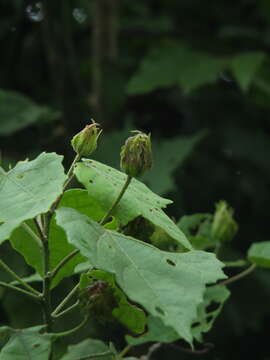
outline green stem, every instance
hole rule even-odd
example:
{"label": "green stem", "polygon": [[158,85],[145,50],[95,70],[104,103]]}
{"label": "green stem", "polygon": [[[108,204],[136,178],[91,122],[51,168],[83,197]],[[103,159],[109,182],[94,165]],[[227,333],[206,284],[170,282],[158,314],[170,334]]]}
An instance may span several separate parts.
{"label": "green stem", "polygon": [[40,302],[40,297],[34,294],[33,293],[20,288],[4,282],[0,281],[0,286],[5,287],[9,289],[11,289],[24,294],[29,296],[35,299],[35,300],[39,300]]}
{"label": "green stem", "polygon": [[52,216],[54,212],[57,208],[63,196],[65,191],[72,180],[74,176],[73,172],[76,164],[81,158],[81,155],[77,154],[76,155],[67,173],[67,179],[63,186],[63,190],[51,207],[50,212],[49,210],[50,217]]}
{"label": "green stem", "polygon": [[74,309],[79,306],[79,299],[78,301],[66,309],[59,313],[54,316],[51,317],[55,318],[59,318],[68,313]]}
{"label": "green stem", "polygon": [[21,225],[28,234],[36,241],[40,248],[41,246],[42,248],[42,243],[40,238],[41,237],[37,236],[37,234],[31,229],[32,228],[25,223],[22,223]]}
{"label": "green stem", "polygon": [[68,177],[67,181],[65,183],[64,188],[66,184],[67,184],[73,173],[74,168],[77,162],[81,159],[81,155],[77,154],[76,155],[67,173],[67,177]]}
{"label": "green stem", "polygon": [[57,338],[67,336],[72,334],[76,332],[80,329],[86,324],[88,320],[88,316],[86,316],[82,322],[77,326],[76,327],[66,331],[54,334]]}
{"label": "green stem", "polygon": [[38,296],[41,295],[40,293],[31,286],[25,282],[10,268],[9,267],[5,262],[0,259],[0,266],[2,266],[5,270],[7,272],[14,278],[24,287],[30,291],[32,293]]}
{"label": "green stem", "polygon": [[133,178],[129,175],[128,175],[126,180],[121,191],[120,192],[117,198],[111,207],[108,211],[107,213],[100,222],[100,225],[103,225],[107,220],[109,218],[113,211],[116,207],[120,201],[128,187],[132,179]]}
{"label": "green stem", "polygon": [[73,296],[76,292],[79,287],[79,284],[77,284],[68,294],[56,308],[51,315],[53,317],[55,317],[65,305]]}
{"label": "green stem", "polygon": [[248,263],[246,260],[237,260],[235,261],[227,261],[229,262],[222,261],[225,265],[227,267],[243,267],[249,264]]}
{"label": "green stem", "polygon": [[122,358],[129,352],[132,347],[132,345],[128,345],[120,352],[119,357]]}
{"label": "green stem", "polygon": [[51,306],[51,299],[50,284],[51,282],[49,268],[49,262],[50,254],[49,249],[48,240],[46,237],[43,241],[43,245],[44,265],[44,269],[43,290],[43,303],[44,321],[46,325],[47,331],[47,332],[51,332],[52,328]]}
{"label": "green stem", "polygon": [[239,280],[248,275],[255,270],[256,266],[256,264],[252,264],[245,270],[234,276],[219,283],[218,285],[227,285]]}
{"label": "green stem", "polygon": [[60,261],[60,262],[51,273],[51,280],[55,277],[61,268],[70,260],[79,253],[79,249],[75,250],[69,254],[64,258]]}

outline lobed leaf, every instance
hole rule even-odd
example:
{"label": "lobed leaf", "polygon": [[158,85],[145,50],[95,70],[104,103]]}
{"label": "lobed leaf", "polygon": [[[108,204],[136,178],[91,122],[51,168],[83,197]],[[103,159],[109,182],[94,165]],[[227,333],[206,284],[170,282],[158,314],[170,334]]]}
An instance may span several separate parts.
{"label": "lobed leaf", "polygon": [[[191,249],[191,246],[185,236],[172,220],[161,210],[173,201],[161,197],[152,192],[148,187],[136,179],[133,178],[123,197],[114,211],[113,214],[119,221],[121,225],[125,225],[136,217],[141,216],[145,218],[155,225],[161,228],[172,238],[186,248]],[[106,212],[109,209],[119,194],[126,180],[126,174],[119,171],[108,166],[93,160],[85,160],[81,163],[78,163],[75,169],[75,174],[77,178],[87,189],[91,199],[95,199]]]}
{"label": "lobed leaf", "polygon": [[14,168],[7,172],[0,168],[0,201],[1,205],[0,212],[0,243],[9,238],[12,233],[21,223],[38,215],[47,212],[52,204],[62,192],[63,184],[66,178],[62,164],[63,157],[54,153],[43,153],[34,160],[19,162]]}
{"label": "lobed leaf", "polygon": [[88,258],[91,264],[96,268],[114,274],[118,285],[132,301],[142,305],[152,315],[161,319],[164,324],[171,327],[188,342],[192,342],[191,326],[197,314],[197,307],[202,302],[206,284],[213,283],[226,277],[222,271],[223,264],[213,254],[201,251],[191,251],[184,253],[173,253],[162,251],[148,244],[112,231],[106,230],[88,217],[68,208],[60,208],[56,213],[56,221],[66,232],[69,242],[80,250],[82,255]]}

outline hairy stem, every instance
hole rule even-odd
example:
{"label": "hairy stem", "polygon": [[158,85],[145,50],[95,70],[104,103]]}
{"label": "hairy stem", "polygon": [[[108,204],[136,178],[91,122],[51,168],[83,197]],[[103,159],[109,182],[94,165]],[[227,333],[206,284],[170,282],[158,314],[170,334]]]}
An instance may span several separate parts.
{"label": "hairy stem", "polygon": [[20,288],[4,282],[0,281],[0,286],[17,291],[18,292],[22,293],[31,297],[35,299],[35,300],[39,300],[40,302],[40,297],[37,295],[33,294],[33,293]]}
{"label": "hairy stem", "polygon": [[31,286],[25,282],[9,267],[5,262],[0,259],[0,266],[21,284],[21,285],[32,293],[38,296],[41,294]]}
{"label": "hairy stem", "polygon": [[79,284],[77,284],[68,294],[56,308],[51,315],[53,317],[55,317],[61,310],[65,305],[73,296],[75,294],[79,287]]}
{"label": "hairy stem", "polygon": [[107,213],[100,222],[100,225],[103,225],[111,215],[113,211],[116,207],[120,201],[128,187],[132,179],[133,178],[129,175],[128,175],[126,180],[121,191],[120,192],[117,198],[111,207],[108,211]]}
{"label": "hairy stem", "polygon": [[63,190],[51,207],[50,211],[49,209],[50,219],[57,208],[64,194],[64,190],[65,191],[72,180],[74,176],[73,172],[76,164],[81,158],[82,157],[78,154],[77,153],[67,173],[67,179],[64,184],[63,186]]}
{"label": "hairy stem", "polygon": [[69,330],[63,332],[57,333],[55,334],[57,338],[67,336],[72,334],[76,332],[82,328],[87,322],[88,318],[88,316],[86,316],[82,322],[77,326]]}
{"label": "hairy stem", "polygon": [[55,318],[59,318],[68,313],[79,306],[79,299],[78,301],[66,309],[59,313],[51,317]]}
{"label": "hairy stem", "polygon": [[79,253],[79,251],[78,249],[73,251],[60,261],[60,262],[51,273],[51,281],[54,278],[62,267],[75,256]]}
{"label": "hairy stem", "polygon": [[219,283],[218,285],[227,285],[239,280],[248,275],[255,270],[256,266],[256,264],[253,264],[248,267],[248,268],[236,275]]}
{"label": "hairy stem", "polygon": [[121,357],[119,358],[124,358],[125,355],[129,352],[132,347],[132,345],[126,345],[124,349],[120,352],[119,356]]}
{"label": "hairy stem", "polygon": [[40,248],[41,246],[42,248],[42,244],[41,239],[38,235],[37,237],[37,234],[31,229],[32,228],[25,223],[22,223],[21,225],[28,234],[36,241]]}

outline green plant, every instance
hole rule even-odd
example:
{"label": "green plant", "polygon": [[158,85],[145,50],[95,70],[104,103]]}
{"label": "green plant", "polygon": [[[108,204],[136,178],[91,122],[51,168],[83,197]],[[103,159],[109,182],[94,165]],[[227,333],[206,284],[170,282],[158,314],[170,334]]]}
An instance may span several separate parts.
{"label": "green plant", "polygon": [[[30,355],[38,360],[57,359],[52,347],[60,339],[79,331],[95,318],[104,323],[120,323],[125,333],[126,347],[120,350],[111,343],[107,345],[101,341],[88,338],[69,347],[62,360],[74,359],[78,360],[102,358],[107,359],[123,359],[133,346],[148,342],[169,343],[182,339],[194,347],[194,341],[203,342],[203,333],[209,331],[230,293],[227,289],[227,285],[249,274],[257,266],[270,267],[270,242],[251,245],[247,260],[222,263],[217,257],[223,243],[234,238],[237,228],[232,211],[224,201],[219,203],[214,214],[198,214],[182,217],[177,225],[161,210],[172,202],[155,194],[132,175],[149,169],[152,163],[150,137],[140,133],[127,141],[121,152],[122,158],[121,164],[126,174],[94,160],[82,159],[77,144],[91,144],[91,152],[95,149],[100,131],[81,131],[76,137],[75,150],[77,154],[66,175],[62,163],[63,157],[54,153],[43,153],[34,160],[20,162],[8,172],[0,167],[0,243],[8,240],[13,247],[36,272],[26,279],[17,274],[1,259],[0,266],[15,280],[10,282],[0,281],[2,287],[28,296],[30,301],[38,302],[43,312],[44,323],[20,330],[6,326],[0,327],[0,333],[3,340],[0,360],[31,359]],[[60,285],[63,277],[80,277],[75,286],[54,306],[53,290]],[[76,311],[81,320],[76,327],[63,331],[55,331],[58,321],[63,317]],[[224,274],[222,267],[246,266],[251,263],[244,271],[230,278]],[[67,189],[75,176],[86,189]],[[219,304],[214,310],[208,310],[211,303]],[[31,284],[35,279],[40,282]]]}

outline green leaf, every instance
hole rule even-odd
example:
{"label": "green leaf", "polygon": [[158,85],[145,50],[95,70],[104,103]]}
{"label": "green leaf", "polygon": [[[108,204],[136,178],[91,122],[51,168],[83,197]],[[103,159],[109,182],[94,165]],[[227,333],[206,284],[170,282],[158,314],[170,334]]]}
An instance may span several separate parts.
{"label": "green leaf", "polygon": [[142,179],[153,191],[159,194],[163,194],[167,192],[175,189],[175,186],[172,175],[174,170],[183,164],[186,159],[190,156],[195,147],[202,139],[205,135],[205,132],[201,132],[191,136],[181,136],[173,138],[167,140],[157,141],[153,141],[152,143],[154,151],[153,152],[153,165],[152,169],[145,174]]}
{"label": "green leaf", "polygon": [[45,118],[53,119],[58,116],[57,112],[47,107],[38,105],[29,98],[21,94],[14,91],[0,90],[0,135],[7,136],[32,124],[36,123]]}
{"label": "green leaf", "polygon": [[[211,329],[216,318],[222,310],[224,303],[228,298],[230,293],[225,286],[216,286],[208,287],[205,292],[203,301],[198,307],[198,312],[197,317],[194,321],[192,329],[192,333],[196,340],[202,342],[202,333],[208,332]],[[147,320],[148,330],[146,333],[141,336],[137,337],[126,336],[127,342],[131,345],[137,345],[142,344],[148,342],[157,342],[168,343],[173,342],[179,339],[180,337],[175,330],[170,327],[164,325],[164,323],[158,318],[151,316],[149,316]],[[213,310],[208,311],[209,306],[214,305],[216,306]]]}
{"label": "green leaf", "polygon": [[248,90],[256,74],[263,62],[265,58],[265,54],[261,52],[247,52],[234,56],[231,62],[230,66],[233,73],[239,85],[243,92],[249,91]]}
{"label": "green leaf", "polygon": [[[31,266],[41,275],[43,274],[43,260],[41,248],[25,230],[24,228],[20,227],[13,232],[10,240],[14,248],[23,255],[27,263]],[[101,220],[105,214],[104,210],[102,210],[97,202],[93,199],[89,198],[87,190],[77,189],[73,189],[65,192],[58,207],[63,206],[73,208],[97,221]],[[56,224],[54,216],[50,227],[49,245],[50,251],[50,270],[53,270],[55,267],[61,260],[75,249],[72,245],[67,242],[65,232]],[[85,258],[78,254],[76,256],[63,266],[54,279],[52,283],[53,288],[65,277],[73,274],[75,266],[85,261]],[[35,232],[35,227],[32,221],[26,222]],[[107,225],[110,227],[116,228],[115,220]]]}
{"label": "green leaf", "polygon": [[155,342],[168,343],[173,342],[181,338],[181,336],[172,328],[168,326],[164,325],[164,324],[161,319],[150,315],[147,320],[147,325],[148,331],[144,334],[141,336],[137,337],[133,337],[129,335],[126,336],[126,341],[131,345],[138,345],[149,342]]}
{"label": "green leaf", "polygon": [[202,302],[206,284],[213,283],[226,277],[222,271],[223,264],[213,254],[201,251],[191,251],[184,253],[173,253],[162,251],[152,246],[130,237],[103,228],[96,222],[72,209],[66,208],[60,208],[56,213],[56,222],[65,229],[69,242],[80,249],[82,255],[86,256],[94,267],[114,274],[118,285],[132,301],[142,305],[153,316],[161,318],[164,324],[171,327],[188,342],[192,343],[191,324],[196,317],[197,307]]}
{"label": "green leaf", "polygon": [[0,360],[48,360],[51,348],[51,336],[48,334],[41,334],[41,330],[43,330],[45,326],[37,326],[33,327],[20,330],[9,328],[11,327],[0,327],[0,335],[10,335],[9,341],[7,343],[2,349],[0,353]]}
{"label": "green leaf", "polygon": [[149,54],[144,57],[139,69],[131,79],[128,85],[127,90],[129,94],[141,94],[149,92],[162,87],[171,87],[175,85],[180,85],[185,92],[189,92],[202,86],[203,85],[215,82],[227,64],[227,59],[222,59],[206,53],[192,50],[184,46],[180,43],[174,42],[168,43],[158,48],[152,49]]}
{"label": "green leaf", "polygon": [[194,248],[198,250],[202,250],[215,247],[216,243],[212,237],[211,234],[212,218],[214,217],[210,214],[206,213],[197,213],[199,214],[187,215],[183,216],[179,221],[177,225],[182,230],[189,240]]}
{"label": "green leaf", "polygon": [[88,355],[90,360],[91,359],[95,360],[98,359],[93,356],[95,355],[99,355],[98,358],[104,360],[112,360],[116,357],[113,355],[105,355],[101,357],[100,354],[103,354],[110,351],[109,347],[101,341],[100,340],[90,339],[86,339],[81,342],[75,345],[72,345],[68,346],[68,350],[66,354],[60,359],[63,360],[80,360],[83,358],[87,358]]}
{"label": "green leaf", "polygon": [[23,221],[30,219],[42,213],[46,213],[52,204],[62,192],[63,184],[66,178],[62,164],[63,157],[54,153],[43,153],[34,160],[19,162],[14,168],[7,172],[0,168],[0,201],[1,205],[0,212],[0,243],[9,238],[13,230],[17,228]]}
{"label": "green leaf", "polygon": [[[179,228],[174,223],[161,209],[173,201],[161,197],[155,194],[141,182],[133,178],[123,197],[114,211],[113,214],[119,221],[123,225],[125,225],[136,217],[141,216],[148,220],[155,225],[163,229],[168,235],[189,250],[191,246],[186,238]],[[89,193],[89,196],[99,202],[99,203],[106,212],[110,208],[119,194],[126,180],[126,174],[96,161],[90,160],[86,160],[82,163],[78,163],[75,169],[75,173],[78,180],[85,186]]]}
{"label": "green leaf", "polygon": [[[203,303],[199,305],[198,310],[198,316],[194,323],[198,323],[192,330],[193,335],[196,339],[196,340],[201,342],[203,341],[202,337],[202,333],[208,332],[212,327],[214,322],[221,311],[225,302],[230,296],[230,291],[224,286],[215,285],[217,286],[212,286],[207,288],[204,295],[204,299]],[[213,303],[216,307],[212,310],[207,310]]]}
{"label": "green leaf", "polygon": [[[43,274],[43,252],[41,244],[34,240],[32,236],[21,226],[13,231],[9,239],[10,242],[13,248],[23,256],[27,264],[34,268],[41,277]],[[24,222],[31,228],[34,233],[38,236],[35,225],[32,219]]]}
{"label": "green leaf", "polygon": [[253,243],[248,251],[248,259],[254,264],[255,264],[260,267],[270,268],[270,241],[264,241],[266,242],[254,243]]}
{"label": "green leaf", "polygon": [[113,309],[112,314],[116,319],[134,333],[139,334],[143,332],[145,328],[146,319],[145,314],[142,310],[135,306],[129,303],[124,293],[117,286],[115,282],[114,276],[109,273],[99,270],[92,270],[88,275],[92,277],[97,280],[101,280],[105,281],[110,284],[118,303],[116,307]]}

